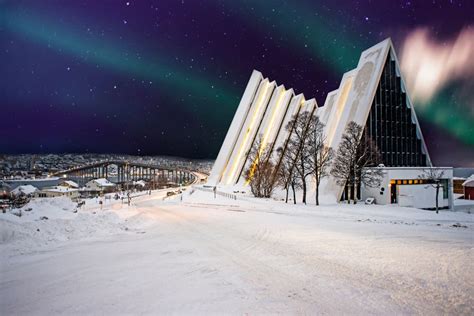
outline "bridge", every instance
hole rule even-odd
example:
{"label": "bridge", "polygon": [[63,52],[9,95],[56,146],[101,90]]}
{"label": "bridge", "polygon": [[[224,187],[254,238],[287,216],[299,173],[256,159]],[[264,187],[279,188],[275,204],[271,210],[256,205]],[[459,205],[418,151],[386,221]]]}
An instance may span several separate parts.
{"label": "bridge", "polygon": [[67,169],[53,173],[53,176],[58,176],[72,179],[82,185],[93,179],[101,178],[105,178],[115,183],[121,184],[139,180],[160,182],[168,184],[181,185],[188,185],[197,181],[196,175],[190,170],[172,167],[165,167],[152,164],[119,160],[105,160]]}

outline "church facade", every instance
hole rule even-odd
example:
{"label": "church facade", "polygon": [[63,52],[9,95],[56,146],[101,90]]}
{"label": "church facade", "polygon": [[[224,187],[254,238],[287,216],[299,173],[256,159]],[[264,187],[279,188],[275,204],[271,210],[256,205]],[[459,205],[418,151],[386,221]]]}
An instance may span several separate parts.
{"label": "church facade", "polygon": [[[254,142],[260,137],[261,146],[271,146],[274,153],[278,147],[284,150],[291,133],[285,127],[292,117],[306,111],[317,116],[325,125],[324,135],[328,146],[337,149],[347,125],[352,121],[366,128],[364,133],[374,141],[380,151],[383,165],[390,168],[403,167],[431,167],[432,163],[400,69],[398,60],[391,40],[387,39],[362,52],[356,68],[344,74],[338,89],[329,93],[323,106],[319,107],[314,99],[307,100],[303,94],[295,95],[294,91],[267,79],[259,72],[254,69],[209,177],[208,186],[239,186],[245,184],[244,177],[245,170],[249,163],[248,154]],[[327,200],[339,201],[345,188],[339,185],[332,176],[323,179],[320,188],[321,196],[325,196]],[[280,150],[275,162],[278,167],[282,155]]]}

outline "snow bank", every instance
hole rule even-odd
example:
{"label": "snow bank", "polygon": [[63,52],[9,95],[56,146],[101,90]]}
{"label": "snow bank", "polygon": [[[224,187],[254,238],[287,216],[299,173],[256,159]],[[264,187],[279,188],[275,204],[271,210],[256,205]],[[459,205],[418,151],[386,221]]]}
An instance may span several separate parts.
{"label": "snow bank", "polygon": [[315,206],[313,202],[306,205],[299,203],[295,205],[292,201],[287,203],[279,200],[254,198],[247,195],[237,195],[237,200],[230,199],[222,196],[217,195],[216,198],[210,193],[197,190],[192,194],[184,197],[185,202],[200,205],[218,206],[223,205],[251,211],[272,213],[290,216],[296,216],[313,218],[323,216],[331,221],[339,222],[354,221],[360,221],[393,224],[408,224],[430,226],[452,227],[458,223],[464,223],[463,226],[467,226],[474,229],[474,216],[471,214],[446,210],[440,210],[438,215],[434,211],[405,207],[401,207],[397,205],[367,205],[360,203],[355,205],[342,203],[337,203]]}
{"label": "snow bank", "polygon": [[26,205],[19,209],[14,209],[6,214],[7,215],[0,218],[4,220],[15,222],[29,222],[39,220],[40,218],[45,216],[52,219],[70,219],[74,217],[73,211],[75,210],[76,203],[72,202],[68,197],[56,197],[54,198],[39,198],[33,199]]}
{"label": "snow bank", "polygon": [[66,197],[34,199],[20,209],[15,209],[5,214],[0,214],[0,246],[3,251],[11,251],[11,254],[33,252],[68,241],[88,239],[95,239],[126,232],[133,232],[145,225],[138,212],[134,212],[127,207],[118,208],[121,204],[117,202],[103,206],[103,211],[95,199],[88,200],[85,209],[76,209],[77,204]]}
{"label": "snow bank", "polygon": [[107,201],[102,211],[97,200],[88,200],[84,209],[75,213],[67,201],[48,199],[31,212],[50,211],[51,219],[40,220],[34,215],[11,219],[11,214],[0,215],[1,244],[0,249],[0,310],[5,314],[37,315],[66,314],[173,314],[177,315],[200,314],[284,314],[371,315],[375,314],[474,315],[474,300],[471,294],[474,282],[472,237],[474,233],[472,214],[443,211],[439,214],[429,211],[389,206],[336,204],[317,207],[313,205],[294,205],[270,199],[257,199],[241,195],[235,200],[189,188],[184,195],[164,200],[166,190],[134,198],[130,207],[119,202]]}

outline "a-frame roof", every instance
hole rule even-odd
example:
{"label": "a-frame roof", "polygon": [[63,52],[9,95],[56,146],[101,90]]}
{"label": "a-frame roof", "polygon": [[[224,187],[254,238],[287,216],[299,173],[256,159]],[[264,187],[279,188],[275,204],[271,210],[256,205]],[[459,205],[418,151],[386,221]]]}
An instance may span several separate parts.
{"label": "a-frame roof", "polygon": [[[325,132],[328,140],[328,146],[337,149],[339,145],[345,130],[348,123],[352,121],[365,127],[387,58],[391,58],[395,63],[397,73],[400,77],[402,90],[407,94],[407,104],[410,108],[416,124],[417,132],[421,139],[423,151],[426,155],[428,164],[431,165],[431,163],[425,143],[406,87],[405,82],[401,73],[398,59],[396,55],[391,39],[388,38],[383,41],[364,51],[362,53],[356,68],[344,74],[343,79],[336,95],[332,94],[326,97],[338,100],[333,105],[333,107],[338,107],[337,111],[334,109],[328,109],[322,113],[327,114],[326,111],[333,113],[337,113],[337,122],[331,122],[335,117],[329,116]],[[323,187],[322,195],[335,195],[336,199],[341,195],[343,188],[337,185],[334,179],[329,178]],[[331,103],[326,100],[325,105]],[[349,87],[348,93],[345,87]]]}

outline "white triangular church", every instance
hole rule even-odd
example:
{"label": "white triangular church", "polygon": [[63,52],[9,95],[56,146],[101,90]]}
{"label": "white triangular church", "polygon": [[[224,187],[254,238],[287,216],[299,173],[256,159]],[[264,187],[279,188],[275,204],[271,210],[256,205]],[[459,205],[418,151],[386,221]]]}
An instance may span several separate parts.
{"label": "white triangular church", "polygon": [[[352,121],[365,127],[366,132],[376,143],[381,153],[384,165],[388,167],[414,167],[431,166],[430,158],[411,102],[409,98],[393,45],[389,38],[362,53],[356,68],[344,74],[338,90],[328,93],[324,106],[319,108],[314,98],[307,100],[303,94],[295,95],[293,91],[266,78],[259,72],[254,69],[207,182],[209,186],[226,186],[245,185],[243,180],[245,167],[248,163],[247,155],[258,135],[263,135],[263,145],[272,144],[274,149],[284,147],[290,135],[285,126],[293,116],[306,111],[316,114],[325,125],[325,134],[328,146],[337,149],[347,124]],[[337,201],[341,198],[344,188],[338,185],[333,177],[327,177],[321,185],[321,195]]]}

